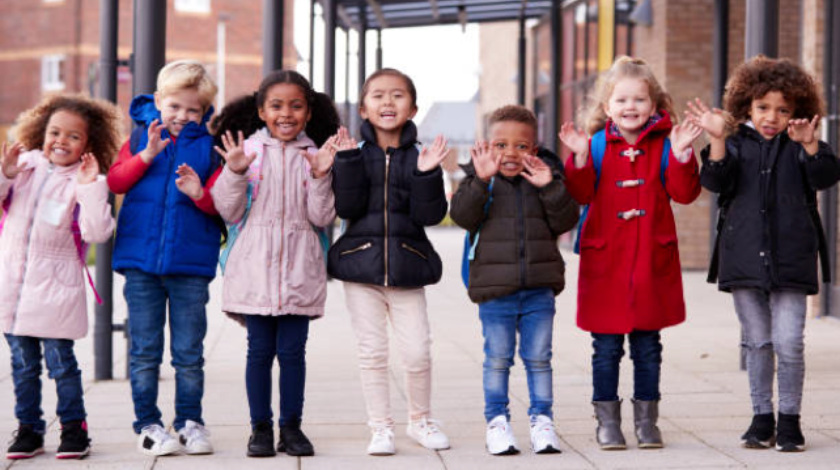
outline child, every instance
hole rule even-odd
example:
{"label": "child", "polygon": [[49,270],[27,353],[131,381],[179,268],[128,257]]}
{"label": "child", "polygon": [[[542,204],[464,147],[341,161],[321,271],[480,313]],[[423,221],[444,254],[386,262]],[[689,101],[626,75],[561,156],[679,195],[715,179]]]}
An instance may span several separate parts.
{"label": "child", "polygon": [[[337,137],[326,139],[338,129],[339,118],[330,98],[313,90],[307,80],[295,71],[274,71],[264,78],[256,94],[243,97],[229,104],[214,122],[215,133],[221,136],[223,148],[216,147],[227,163],[212,191],[213,201],[228,224],[247,218],[226,262],[222,311],[243,315],[248,335],[246,382],[252,429],[246,455],[254,457],[274,456],[271,398],[272,391],[271,376],[274,359],[279,360],[280,435],[276,450],[295,456],[314,456],[313,446],[301,430],[306,366],[305,351],[310,319],[323,316],[326,296],[326,269],[320,240],[313,227],[323,227],[332,223],[335,215],[330,173]],[[232,130],[238,130],[238,139],[234,138]],[[316,144],[325,147],[318,152]]]}
{"label": "child", "polygon": [[[639,59],[620,57],[599,80],[586,124],[591,140],[571,123],[564,124],[559,135],[564,144],[575,153],[566,162],[567,188],[579,202],[590,206],[580,234],[580,263],[577,324],[593,336],[593,404],[598,422],[597,441],[602,449],[625,449],[626,444],[620,428],[620,401],[617,394],[620,360],[624,353],[624,334],[629,336],[630,352],[634,365],[634,425],[640,448],[658,448],[664,446],[657,426],[661,359],[660,329],[683,322],[685,313],[675,224],[670,202],[689,204],[700,192],[698,169],[691,145],[702,130],[690,123],[672,125],[671,99],[657,81],[647,63]],[[670,131],[670,151],[665,148]]]}
{"label": "child", "polygon": [[14,413],[20,424],[5,456],[9,459],[24,459],[43,453],[45,427],[41,407],[41,359],[45,361],[51,378],[55,380],[58,399],[56,412],[61,422],[61,438],[56,457],[60,459],[81,458],[90,452],[81,376],[73,350],[74,340],[84,337],[87,331],[84,243],[102,243],[110,237],[114,228],[105,180],[99,173],[107,169],[119,146],[120,118],[118,109],[110,103],[77,95],[52,95],[19,117],[16,132],[19,142],[2,146],[2,170],[0,174],[0,198],[4,210],[0,243],[0,320],[11,350],[12,376],[16,400]]}
{"label": "child", "polygon": [[329,275],[343,281],[347,305],[358,342],[361,379],[372,436],[367,452],[372,455],[391,455],[395,453],[393,428],[395,424],[390,411],[387,321],[391,323],[406,370],[406,391],[409,411],[408,436],[429,449],[447,449],[449,440],[430,415],[431,380],[430,334],[423,286],[438,282],[442,273],[441,261],[425,234],[424,226],[438,224],[445,215],[447,207],[440,163],[448,152],[445,141],[440,135],[430,148],[416,149],[417,130],[411,119],[416,113],[416,90],[411,79],[400,71],[385,68],[373,73],[362,86],[360,112],[364,122],[361,128],[362,146],[338,153],[335,160],[333,186],[335,193],[337,215],[348,222],[347,229],[329,251]]}
{"label": "child", "polygon": [[[840,179],[840,163],[829,146],[818,140],[817,126],[823,110],[818,88],[812,76],[787,59],[775,60],[760,56],[738,66],[727,84],[723,105],[738,128],[727,137],[727,119],[721,110],[710,110],[699,100],[689,104],[688,116],[705,130],[711,144],[703,153],[702,186],[719,194],[720,216],[715,254],[711,262],[709,280],[713,283],[719,274],[719,290],[731,292],[742,330],[754,417],[751,425],[741,439],[743,447],[760,449],[772,446],[775,434],[776,449],[783,452],[803,451],[806,444],[799,425],[804,376],[804,328],[807,296],[818,293],[817,252],[824,256],[825,240],[816,206],[816,190],[828,189]],[[774,355],[778,365],[779,409],[777,423],[773,414]],[[828,283],[829,271],[823,269],[824,280]]]}
{"label": "child", "polygon": [[[205,306],[209,297],[208,284],[215,277],[221,234],[211,215],[215,213],[209,191],[200,191],[197,199],[180,192],[175,168],[187,163],[205,183],[219,164],[211,149],[213,140],[206,127],[217,88],[199,62],[185,60],[170,63],[159,71],[156,94],[136,96],[129,111],[138,127],[120,151],[119,159],[108,172],[108,183],[113,193],[126,194],[119,216],[112,267],[125,276],[124,292],[128,308],[128,324],[130,340],[130,379],[136,419],[132,426],[139,435],[137,447],[141,453],[154,456],[172,454],[184,450],[189,454],[206,454],[214,452],[203,420],[201,403],[204,390],[203,343],[207,327]],[[169,304],[171,350],[176,386],[174,429],[179,433],[180,443],[165,430],[157,404],[159,372],[164,344],[164,329],[167,317],[167,300]]]}
{"label": "child", "polygon": [[472,164],[464,167],[466,175],[452,199],[451,216],[456,223],[469,231],[476,242],[475,255],[470,267],[469,297],[478,304],[485,344],[484,377],[485,417],[487,421],[486,446],[492,455],[519,453],[509,422],[508,379],[516,348],[516,332],[520,334],[520,356],[526,368],[530,399],[530,433],[532,450],[537,453],[560,453],[558,438],[553,427],[551,348],[556,295],[564,289],[564,262],[557,248],[557,237],[575,226],[578,219],[578,205],[566,191],[561,171],[553,172],[536,154],[537,120],[532,112],[520,106],[505,106],[494,111],[488,121],[490,142],[478,142],[472,150]]}

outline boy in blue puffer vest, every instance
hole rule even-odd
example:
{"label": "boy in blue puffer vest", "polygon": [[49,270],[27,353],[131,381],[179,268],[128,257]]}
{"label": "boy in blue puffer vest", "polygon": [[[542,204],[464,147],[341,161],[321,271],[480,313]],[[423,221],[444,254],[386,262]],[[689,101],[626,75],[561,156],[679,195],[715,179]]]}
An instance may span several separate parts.
{"label": "boy in blue puffer vest", "polygon": [[[203,342],[207,327],[205,306],[209,298],[208,286],[216,273],[221,233],[213,218],[216,213],[209,190],[218,175],[219,163],[213,152],[213,139],[206,127],[218,89],[200,63],[186,60],[169,63],[158,73],[156,94],[136,96],[131,104],[130,115],[138,127],[122,148],[106,179],[113,193],[126,194],[118,220],[112,268],[125,276],[124,292],[128,308],[128,329],[130,337],[130,379],[136,419],[132,426],[139,435],[138,450],[147,455],[166,455],[184,451],[189,454],[207,454],[213,451],[203,424],[201,403],[204,391]],[[179,436],[177,440],[165,430],[157,403],[159,371],[162,358],[168,299],[172,362],[176,372],[175,419],[173,425]]]}

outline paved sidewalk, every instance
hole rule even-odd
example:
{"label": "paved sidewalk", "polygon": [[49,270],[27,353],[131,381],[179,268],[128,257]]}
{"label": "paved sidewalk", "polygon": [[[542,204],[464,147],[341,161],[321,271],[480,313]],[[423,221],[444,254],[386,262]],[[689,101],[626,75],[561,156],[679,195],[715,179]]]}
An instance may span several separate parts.
{"label": "paved sidewalk", "polygon": [[[355,354],[355,341],[344,306],[341,282],[330,282],[326,317],[311,324],[308,352],[308,373],[304,427],[317,449],[315,458],[291,458],[284,454],[268,459],[248,459],[244,456],[249,431],[244,382],[245,330],[220,314],[221,280],[211,284],[210,324],[206,344],[206,375],[205,416],[217,452],[211,456],[144,457],[135,450],[136,438],[131,429],[133,414],[129,385],[125,378],[125,341],[115,334],[115,381],[94,382],[91,336],[77,343],[76,352],[84,372],[93,454],[83,461],[58,461],[54,458],[59,434],[55,413],[54,382],[44,377],[44,407],[49,425],[46,441],[47,454],[27,461],[1,461],[0,468],[112,468],[127,469],[216,468],[329,469],[480,469],[757,468],[840,468],[840,321],[833,319],[809,319],[806,330],[807,358],[803,426],[809,450],[802,454],[740,449],[739,437],[748,425],[751,415],[746,374],[738,370],[739,329],[729,297],[705,282],[705,272],[689,272],[684,275],[689,321],[663,333],[664,357],[660,426],[667,446],[661,450],[638,450],[632,435],[632,367],[628,358],[623,362],[621,396],[625,397],[623,429],[631,447],[626,451],[604,452],[594,443],[594,420],[591,407],[590,336],[576,328],[574,323],[577,257],[568,253],[567,291],[558,297],[554,347],[555,424],[562,441],[563,454],[536,456],[528,450],[527,387],[521,361],[517,360],[510,378],[512,425],[523,452],[519,456],[490,457],[484,449],[483,399],[481,386],[482,340],[476,307],[467,298],[459,273],[462,230],[439,228],[429,232],[445,263],[444,281],[426,290],[433,333],[434,376],[433,409],[451,440],[453,449],[431,453],[410,441],[404,434],[406,408],[399,358],[393,359],[392,406],[398,420],[396,457],[370,457],[365,454],[368,437]],[[9,436],[16,427],[8,346],[0,348],[0,436]],[[165,357],[159,400],[166,422],[173,420],[173,371]],[[121,287],[114,292],[118,320],[126,315]]]}

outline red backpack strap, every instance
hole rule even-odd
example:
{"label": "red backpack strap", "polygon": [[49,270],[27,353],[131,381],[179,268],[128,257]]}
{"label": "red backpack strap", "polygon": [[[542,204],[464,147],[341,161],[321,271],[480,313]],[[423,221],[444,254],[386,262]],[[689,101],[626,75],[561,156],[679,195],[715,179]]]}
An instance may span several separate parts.
{"label": "red backpack strap", "polygon": [[98,304],[102,305],[102,299],[98,293],[86,262],[88,246],[84,241],[81,234],[81,230],[78,222],[80,209],[78,202],[74,208],[73,219],[71,225],[74,241],[80,263],[86,274],[88,282],[92,289]]}

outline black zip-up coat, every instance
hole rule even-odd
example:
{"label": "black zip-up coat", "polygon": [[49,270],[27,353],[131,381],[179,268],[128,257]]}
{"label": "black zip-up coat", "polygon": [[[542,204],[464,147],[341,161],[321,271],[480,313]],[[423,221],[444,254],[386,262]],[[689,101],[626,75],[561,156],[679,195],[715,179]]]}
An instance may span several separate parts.
{"label": "black zip-up coat", "polygon": [[709,147],[702,152],[703,166],[701,173],[701,184],[710,191],[720,193],[723,216],[718,243],[719,289],[727,292],[737,288],[755,288],[771,291],[786,289],[799,290],[811,295],[818,292],[817,264],[820,230],[815,224],[810,211],[815,203],[815,191],[829,188],[840,179],[840,163],[829,146],[821,141],[816,156],[808,156],[800,144],[792,141],[785,131],[767,141],[752,127],[742,124],[737,133],[726,139],[726,150],[724,158],[718,162],[709,161]]}
{"label": "black zip-up coat", "polygon": [[520,176],[508,178],[499,174],[495,177],[492,190],[492,201],[485,216],[484,206],[490,196],[489,185],[476,176],[472,164],[463,166],[466,176],[453,197],[450,215],[457,224],[471,232],[471,240],[480,226],[479,242],[470,269],[468,295],[473,302],[480,303],[515,293],[519,290],[544,287],[551,288],[556,295],[563,290],[565,264],[557,246],[557,237],[575,226],[579,216],[579,206],[566,190],[561,170],[549,160],[555,179],[543,188],[537,188]]}
{"label": "black zip-up coat", "polygon": [[403,127],[399,148],[388,148],[387,152],[378,147],[375,132],[371,124],[366,120],[360,128],[364,145],[360,148],[337,153],[333,169],[333,188],[335,195],[337,216],[348,221],[347,229],[328,251],[328,271],[331,276],[344,281],[398,287],[420,287],[438,282],[442,274],[442,263],[426,235],[424,227],[438,224],[445,217],[447,206],[441,167],[422,173],[417,170],[418,150],[415,145],[417,129],[411,120]]}

